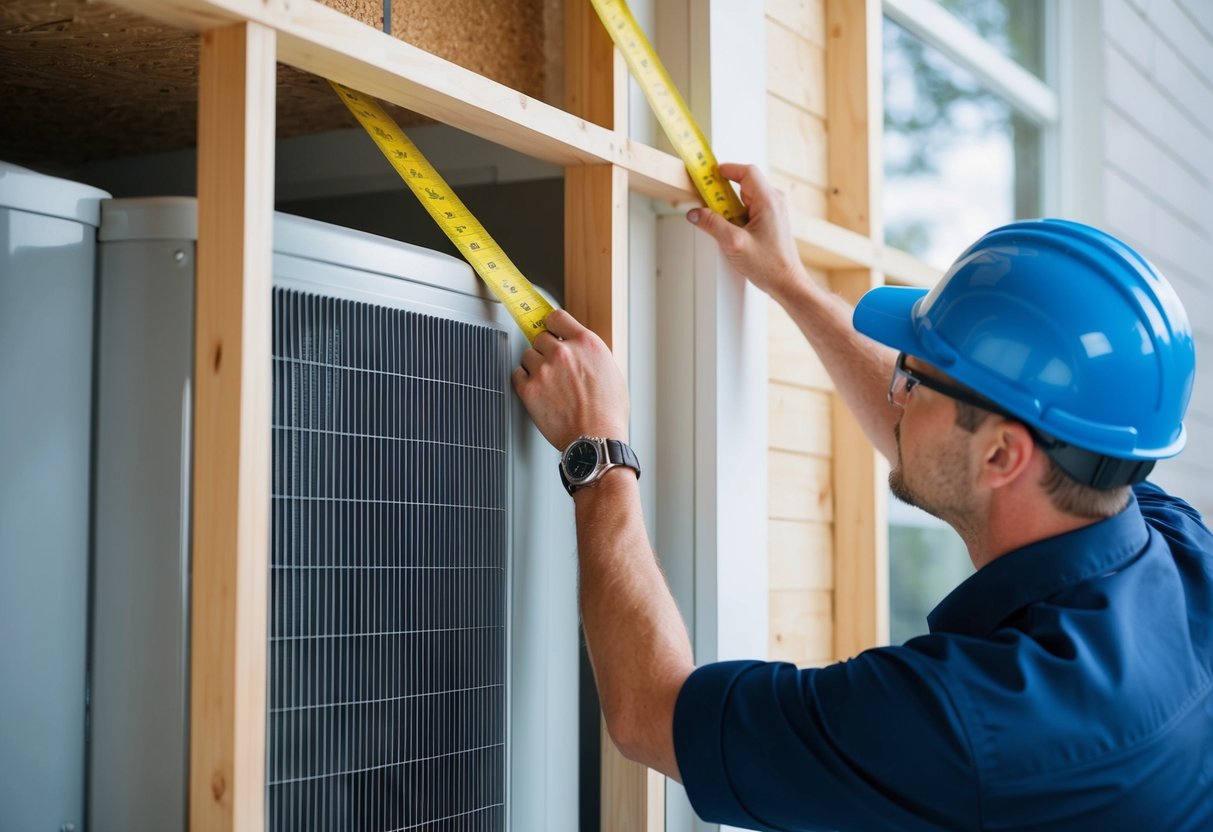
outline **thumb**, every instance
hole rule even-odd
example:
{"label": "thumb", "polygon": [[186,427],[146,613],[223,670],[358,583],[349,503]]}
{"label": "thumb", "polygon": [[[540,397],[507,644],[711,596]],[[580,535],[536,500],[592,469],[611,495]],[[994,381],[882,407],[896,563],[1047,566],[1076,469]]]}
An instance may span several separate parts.
{"label": "thumb", "polygon": [[697,207],[687,212],[687,221],[694,226],[703,230],[713,239],[723,246],[735,243],[733,232],[739,228],[714,211],[705,207]]}
{"label": "thumb", "polygon": [[740,250],[744,231],[715,212],[705,207],[691,209],[686,215],[689,222],[701,229],[715,239],[725,254]]}

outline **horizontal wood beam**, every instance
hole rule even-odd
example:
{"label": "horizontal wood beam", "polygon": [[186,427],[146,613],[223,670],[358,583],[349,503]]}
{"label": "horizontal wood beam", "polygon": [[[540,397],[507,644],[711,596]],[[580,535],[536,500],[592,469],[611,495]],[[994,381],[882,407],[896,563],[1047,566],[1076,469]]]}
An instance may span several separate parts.
{"label": "horizontal wood beam", "polygon": [[899,249],[886,246],[882,251],[881,266],[886,283],[923,288],[932,288],[944,275],[943,271]]}
{"label": "horizontal wood beam", "polygon": [[[700,200],[680,159],[523,94],[374,29],[312,0],[111,0],[120,5],[167,24],[200,31],[248,20],[277,31],[278,60],[331,79],[543,161],[563,166],[611,164],[626,171],[630,190],[674,205],[699,204]],[[803,261],[820,269],[876,267],[881,250],[866,236],[823,220],[801,216],[794,220],[794,232]]]}
{"label": "horizontal wood beam", "polygon": [[867,236],[822,219],[795,214],[791,219],[792,229],[801,259],[808,265],[825,270],[844,268],[874,268],[879,256],[879,247]]}
{"label": "horizontal wood beam", "polygon": [[611,164],[627,170],[630,190],[669,203],[696,203],[700,200],[680,159],[523,94],[377,30],[313,0],[113,0],[117,4],[169,25],[200,31],[251,20],[277,32],[278,60],[303,70],[333,80],[541,160],[560,165]]}
{"label": "horizontal wood beam", "polygon": [[825,220],[795,214],[791,219],[793,233],[801,259],[806,265],[825,271],[860,269],[870,269],[883,273],[887,283],[931,289],[943,276],[944,272],[912,255],[894,247],[878,244],[866,236]]}

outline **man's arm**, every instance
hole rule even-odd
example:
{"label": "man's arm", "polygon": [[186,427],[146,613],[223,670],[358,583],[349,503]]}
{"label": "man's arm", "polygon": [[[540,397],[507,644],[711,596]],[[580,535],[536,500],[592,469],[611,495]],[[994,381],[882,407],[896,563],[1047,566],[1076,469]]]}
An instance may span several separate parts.
{"label": "man's arm", "polygon": [[740,184],[741,196],[750,216],[746,228],[739,228],[708,209],[694,209],[688,213],[688,219],[715,239],[730,266],[776,300],[789,313],[823,363],[837,389],[874,446],[892,462],[897,457],[893,429],[900,412],[887,401],[886,393],[897,354],[860,334],[851,326],[853,307],[838,296],[819,287],[803,269],[792,235],[782,193],[769,184],[759,169],[750,165],[724,164],[719,167],[723,176]]}
{"label": "man's arm", "polygon": [[[673,713],[678,693],[693,669],[693,657],[687,631],[651,549],[644,524],[636,477],[630,468],[610,469],[596,485],[580,489],[574,494],[580,569],[580,599],[582,622],[608,731],[624,755],[679,780],[673,742]],[[548,316],[547,328],[524,355],[513,379],[517,393],[543,435],[560,450],[581,434],[627,440],[628,404],[626,384],[606,344],[567,313],[559,309]]]}

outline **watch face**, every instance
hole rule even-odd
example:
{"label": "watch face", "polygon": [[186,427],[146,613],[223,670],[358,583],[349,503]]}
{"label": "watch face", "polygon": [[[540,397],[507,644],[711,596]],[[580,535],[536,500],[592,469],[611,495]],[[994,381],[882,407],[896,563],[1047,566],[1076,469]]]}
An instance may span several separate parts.
{"label": "watch face", "polygon": [[564,455],[564,463],[566,475],[573,482],[581,481],[594,472],[598,464],[598,449],[596,443],[583,439],[579,439],[569,446]]}

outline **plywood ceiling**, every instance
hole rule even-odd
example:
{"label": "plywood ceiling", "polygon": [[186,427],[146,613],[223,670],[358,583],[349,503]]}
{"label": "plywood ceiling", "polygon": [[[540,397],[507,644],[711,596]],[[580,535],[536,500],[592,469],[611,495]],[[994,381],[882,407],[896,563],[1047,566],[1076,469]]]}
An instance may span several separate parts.
{"label": "plywood ceiling", "polygon": [[[158,24],[120,8],[87,0],[3,0],[0,9],[0,160],[33,166],[85,162],[191,147],[195,144],[198,35]],[[392,0],[391,25],[393,35],[531,96],[547,101],[559,95],[552,76],[559,75],[560,29],[552,0]],[[356,126],[323,79],[280,65],[277,110],[279,138]],[[326,4],[381,30],[383,22],[383,3],[372,0],[325,0]],[[418,115],[395,110],[403,125],[425,122]]]}

